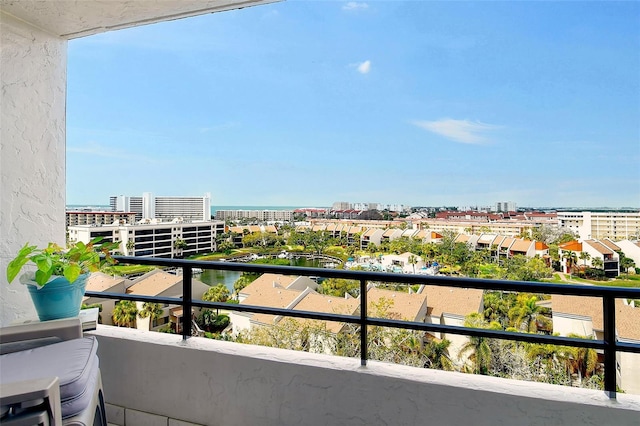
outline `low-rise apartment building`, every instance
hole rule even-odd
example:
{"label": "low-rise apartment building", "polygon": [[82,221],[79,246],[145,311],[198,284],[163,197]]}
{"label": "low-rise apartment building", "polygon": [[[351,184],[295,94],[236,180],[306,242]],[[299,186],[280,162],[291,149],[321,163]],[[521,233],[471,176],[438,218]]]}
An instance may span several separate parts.
{"label": "low-rise apartment building", "polygon": [[261,222],[288,222],[293,220],[294,210],[216,210],[215,219],[224,221],[227,220],[254,219]]}
{"label": "low-rise apartment building", "polygon": [[[161,270],[157,269],[147,273],[131,282],[130,286],[126,289],[126,293],[136,295],[181,298],[183,294],[183,280],[182,275],[171,274]],[[177,327],[176,332],[180,333],[181,329],[183,313],[182,307],[175,305],[164,304],[162,307],[162,314],[157,318],[153,318],[149,317],[143,318],[139,316],[136,320],[136,328],[147,331],[154,331],[172,322]],[[192,283],[192,298],[202,300],[203,295],[211,287],[193,278]],[[135,302],[139,313],[144,309],[144,302]],[[199,311],[194,308],[194,312]]]}
{"label": "low-rise apartment building", "polygon": [[[467,288],[459,288],[427,285],[420,289],[421,293],[426,296],[426,303],[428,307],[426,322],[433,324],[460,326],[464,326],[465,317],[470,314],[483,312],[483,290]],[[463,335],[442,333],[435,333],[429,333],[440,339],[446,339],[450,341],[449,352],[451,358],[454,363],[464,362],[467,360],[457,360],[457,357],[464,345],[469,342],[469,338]]]}
{"label": "low-rise apartment building", "polygon": [[487,222],[474,220],[462,221],[458,221],[443,219],[420,219],[412,221],[414,227],[421,229],[428,229],[442,234],[448,232],[456,234],[466,233],[468,234],[491,233],[514,237],[525,233],[529,233],[540,224],[527,220],[518,221],[514,220],[504,220]]}
{"label": "low-rise apartment building", "polygon": [[[603,303],[601,298],[558,295],[552,295],[551,303],[554,333],[564,336],[575,334],[603,341],[604,335],[603,310]],[[640,309],[621,299],[616,299],[615,304],[616,331],[617,339],[622,342],[631,342],[636,343],[640,342]],[[640,394],[640,354],[625,352],[618,352],[616,356],[617,370],[617,382],[619,387],[626,392],[634,394]]]}
{"label": "low-rise apartment building", "polygon": [[549,247],[544,242],[511,237],[503,235],[487,234],[474,235],[462,234],[458,234],[454,240],[458,243],[464,243],[474,250],[488,250],[494,258],[499,259],[512,258],[513,256],[520,255],[531,258],[536,256],[545,259],[549,262]]}
{"label": "low-rise apartment building", "polygon": [[618,253],[598,240],[586,240],[582,241],[575,240],[559,245],[558,249],[562,270],[566,273],[570,273],[577,267],[593,267],[595,258],[600,260],[601,264],[598,268],[603,269],[606,277],[611,278],[616,278],[619,274],[619,257]]}
{"label": "low-rise apartment building", "polygon": [[103,225],[117,223],[124,223],[133,224],[136,220],[136,214],[132,212],[94,211],[74,210],[66,210],[66,226],[85,225]]}
{"label": "low-rise apartment building", "polygon": [[620,249],[624,254],[627,257],[633,260],[637,268],[640,268],[640,241],[620,240],[615,243]]}
{"label": "low-rise apartment building", "polygon": [[[101,272],[93,272],[87,280],[86,287],[87,291],[101,292],[124,293],[130,283],[126,278],[108,275]],[[84,297],[82,303],[86,305],[100,304],[100,324],[113,325],[112,317],[114,308],[116,303],[115,299],[104,299],[97,297]]]}
{"label": "low-rise apartment building", "polygon": [[169,258],[184,257],[214,252],[217,248],[216,237],[224,232],[224,221],[202,221],[186,222],[182,221],[160,222],[149,219],[148,223],[128,224],[118,224],[94,226],[90,225],[76,225],[68,228],[69,239],[71,243],[81,241],[86,243],[97,237],[102,237],[105,242],[120,241],[120,252],[129,256],[148,256]]}
{"label": "low-rise apartment building", "polygon": [[[384,315],[388,318],[445,325],[463,326],[467,314],[482,312],[483,306],[483,291],[478,289],[465,289],[436,286],[421,286],[417,292],[406,292],[383,289],[369,283],[367,293],[370,315],[375,316],[375,307],[384,310]],[[318,294],[315,290],[318,286],[315,282],[305,277],[296,277],[273,274],[264,274],[239,293],[239,300],[241,304],[283,308],[297,310],[350,315],[355,315],[359,312],[360,300],[351,296],[337,297]],[[256,327],[272,326],[278,323],[283,317],[274,315],[233,312],[230,315],[234,334]],[[451,334],[431,333],[432,337],[450,340],[449,354],[454,362],[459,351],[469,340],[467,336]],[[325,331],[335,334],[345,329],[346,325],[341,323],[315,321],[323,324]]]}

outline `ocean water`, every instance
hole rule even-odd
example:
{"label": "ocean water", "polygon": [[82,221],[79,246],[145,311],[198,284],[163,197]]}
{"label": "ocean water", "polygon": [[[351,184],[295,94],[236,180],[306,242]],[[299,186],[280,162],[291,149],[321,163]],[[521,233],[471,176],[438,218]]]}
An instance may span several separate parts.
{"label": "ocean water", "polygon": [[[233,205],[217,206],[211,206],[211,215],[214,217],[217,210],[287,210],[293,210],[301,208],[308,208],[311,206],[271,206],[249,205]],[[109,210],[111,205],[101,205],[95,204],[91,205],[85,204],[70,204],[66,206],[68,209],[72,209],[85,208],[89,207],[98,208],[102,210]]]}
{"label": "ocean water", "polygon": [[211,214],[214,216],[217,210],[275,210],[279,211],[286,210],[293,210],[301,208],[306,208],[299,206],[267,206],[245,205],[240,206],[211,206]]}

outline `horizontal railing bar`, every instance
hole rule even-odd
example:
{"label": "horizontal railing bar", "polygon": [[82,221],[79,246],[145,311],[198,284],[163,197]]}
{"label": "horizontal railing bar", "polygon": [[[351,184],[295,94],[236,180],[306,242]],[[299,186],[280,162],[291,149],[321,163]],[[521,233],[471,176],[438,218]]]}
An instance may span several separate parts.
{"label": "horizontal railing bar", "polygon": [[[583,339],[527,333],[516,333],[499,330],[495,330],[405,321],[371,317],[367,317],[366,321],[369,326],[376,326],[446,333],[479,337],[500,339],[542,344],[552,344],[576,347],[584,347],[598,349],[604,349],[605,345],[604,341],[600,340]],[[359,316],[346,315],[308,311],[297,311],[280,308],[274,308],[251,305],[243,305],[220,302],[211,302],[194,300],[192,305],[199,307],[244,312],[257,313],[317,320],[358,324],[362,321]],[[88,291],[84,295],[98,298],[127,300],[173,304],[182,304],[183,300],[179,298],[156,297],[127,294],[94,292]],[[620,351],[640,353],[640,344],[618,342],[617,347]]]}
{"label": "horizontal railing bar", "polygon": [[550,344],[599,349],[603,349],[605,345],[604,341],[600,340],[572,338],[559,336],[554,336],[538,334],[510,332],[502,330],[492,330],[488,329],[453,326],[394,320],[389,320],[369,317],[367,321],[369,325],[438,332],[463,335],[486,338],[520,341],[529,343]]}
{"label": "horizontal railing bar", "polygon": [[340,278],[345,279],[388,282],[400,282],[404,284],[419,284],[481,289],[485,290],[506,291],[598,297],[609,296],[617,298],[635,299],[640,298],[640,289],[634,288],[546,283],[536,283],[524,281],[506,281],[490,279],[432,276],[348,270],[256,264],[212,261],[202,261],[178,259],[151,258],[124,256],[113,256],[118,262],[146,265],[153,265],[177,267],[237,271],[255,273],[270,273],[286,275],[319,276],[329,278]]}
{"label": "horizontal railing bar", "polygon": [[84,296],[99,299],[113,299],[135,301],[154,303],[175,304],[183,304],[182,298],[154,296],[131,294],[92,291],[86,290]]}
{"label": "horizontal railing bar", "polygon": [[638,353],[640,354],[640,344],[636,343],[626,342],[617,341],[616,344],[616,350],[625,352]]}
{"label": "horizontal railing bar", "polygon": [[[369,326],[387,327],[472,336],[482,338],[500,339],[541,344],[550,344],[598,349],[603,351],[605,356],[605,390],[611,398],[616,398],[615,357],[617,352],[640,353],[640,344],[617,341],[615,330],[615,298],[640,299],[640,288],[610,287],[500,280],[375,272],[242,263],[120,256],[113,256],[118,262],[145,265],[177,267],[183,268],[183,294],[186,299],[86,291],[87,296],[105,299],[115,299],[180,305],[189,313],[194,306],[199,307],[282,316],[356,324],[360,325],[361,349],[361,363],[365,366],[368,356],[367,331]],[[601,298],[603,302],[604,340],[593,340],[525,333],[515,333],[502,330],[484,329],[375,318],[367,316],[367,282],[401,283],[405,285],[431,285],[499,291],[566,295]],[[360,311],[359,316],[333,314],[217,302],[195,301],[191,297],[193,268],[262,273],[348,279],[360,281]],[[191,335],[191,315],[184,314],[183,321],[183,340]]]}

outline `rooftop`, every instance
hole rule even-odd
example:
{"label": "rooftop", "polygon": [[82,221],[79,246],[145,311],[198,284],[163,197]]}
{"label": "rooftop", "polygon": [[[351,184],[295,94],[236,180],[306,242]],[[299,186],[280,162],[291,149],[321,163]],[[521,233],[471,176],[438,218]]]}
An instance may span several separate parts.
{"label": "rooftop", "polygon": [[423,291],[427,298],[427,305],[431,310],[430,314],[433,316],[440,316],[445,313],[463,316],[473,312],[478,312],[482,303],[483,291],[478,289],[446,287],[444,286],[426,285]]}
{"label": "rooftop", "polygon": [[159,295],[182,281],[182,277],[180,276],[168,273],[161,270],[154,270],[134,280],[132,285],[127,288],[127,293],[141,295],[154,296]]}

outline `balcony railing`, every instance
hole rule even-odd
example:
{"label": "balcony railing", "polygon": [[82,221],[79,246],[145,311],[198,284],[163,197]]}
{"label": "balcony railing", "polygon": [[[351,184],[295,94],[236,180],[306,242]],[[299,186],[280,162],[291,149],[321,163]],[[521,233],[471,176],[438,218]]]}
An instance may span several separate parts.
{"label": "balcony railing", "polygon": [[[632,288],[556,284],[434,276],[372,272],[241,263],[121,256],[113,256],[120,263],[162,266],[183,269],[183,298],[176,298],[103,292],[87,291],[86,296],[101,298],[180,305],[185,313],[191,312],[193,307],[239,311],[355,324],[360,325],[361,365],[365,366],[368,358],[367,326],[379,326],[509,340],[532,343],[561,345],[596,349],[604,352],[604,389],[610,398],[616,398],[616,352],[640,353],[640,344],[617,341],[615,319],[615,298],[640,299],[640,289]],[[595,297],[603,298],[603,340],[594,340],[492,330],[370,317],[367,314],[367,281],[396,282],[400,280],[407,284],[432,285],[489,290]],[[360,316],[325,313],[216,302],[208,302],[192,299],[193,268],[303,276],[316,276],[356,280],[360,282]],[[185,340],[192,335],[192,320],[190,315],[184,314],[182,320],[182,335]]]}

